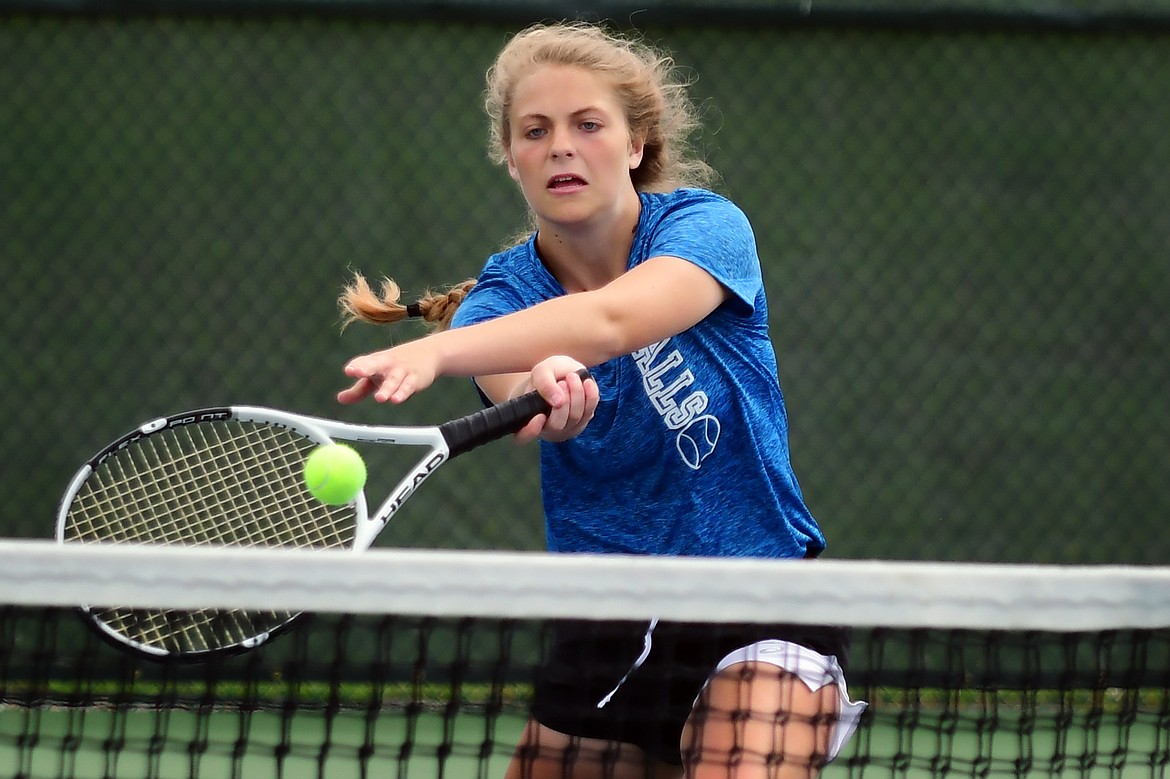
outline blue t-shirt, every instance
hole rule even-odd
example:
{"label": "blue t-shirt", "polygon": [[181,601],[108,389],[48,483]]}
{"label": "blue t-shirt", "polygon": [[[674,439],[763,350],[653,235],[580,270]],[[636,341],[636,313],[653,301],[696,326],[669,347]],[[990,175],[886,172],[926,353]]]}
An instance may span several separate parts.
{"label": "blue t-shirt", "polygon": [[[541,443],[541,473],[548,548],[556,552],[580,552],[781,558],[816,556],[824,547],[824,538],[805,504],[790,463],[786,412],[777,376],[777,363],[767,328],[767,311],[755,239],[746,216],[730,201],[706,190],[684,189],[665,194],[641,194],[642,209],[629,260],[629,269],[655,256],[679,256],[706,270],[732,293],[726,302],[689,330],[591,369],[601,392],[595,416],[580,435],[562,444]],[[567,293],[537,257],[534,235],[524,243],[490,257],[476,284],[457,310],[455,327],[486,321]]]}

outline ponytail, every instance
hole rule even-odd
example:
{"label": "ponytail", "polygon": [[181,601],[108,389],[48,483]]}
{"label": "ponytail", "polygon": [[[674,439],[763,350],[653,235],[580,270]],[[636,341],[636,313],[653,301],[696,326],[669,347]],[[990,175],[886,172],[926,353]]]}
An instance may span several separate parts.
{"label": "ponytail", "polygon": [[406,304],[399,302],[401,291],[397,283],[388,278],[383,278],[381,292],[375,293],[363,275],[355,272],[353,282],[344,288],[338,299],[338,303],[343,315],[343,328],[354,322],[360,321],[372,324],[392,324],[408,318],[422,318],[432,330],[441,331],[449,328],[456,309],[477,281],[469,279],[442,292],[427,291],[418,301]]}

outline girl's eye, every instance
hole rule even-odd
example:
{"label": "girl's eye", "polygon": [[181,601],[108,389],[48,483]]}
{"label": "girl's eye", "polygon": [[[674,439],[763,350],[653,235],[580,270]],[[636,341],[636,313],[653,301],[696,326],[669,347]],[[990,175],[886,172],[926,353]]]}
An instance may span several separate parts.
{"label": "girl's eye", "polygon": [[542,137],[544,133],[544,128],[536,127],[528,129],[524,134],[524,137],[530,139],[534,139]]}
{"label": "girl's eye", "polygon": [[597,131],[600,127],[599,123],[591,120],[587,120],[581,123],[581,128],[587,132],[592,132]]}

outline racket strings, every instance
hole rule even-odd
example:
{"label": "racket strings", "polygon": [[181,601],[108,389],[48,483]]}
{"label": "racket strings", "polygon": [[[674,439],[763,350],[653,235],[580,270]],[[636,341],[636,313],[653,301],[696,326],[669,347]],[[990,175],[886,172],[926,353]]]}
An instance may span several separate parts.
{"label": "racket strings", "polygon": [[353,511],[349,506],[329,507],[313,498],[304,486],[301,471],[304,459],[316,443],[291,432],[263,424],[234,422],[193,424],[150,437],[107,459],[94,471],[71,505],[66,526],[65,540],[248,546],[345,547],[353,541]]}
{"label": "racket strings", "polygon": [[131,638],[138,644],[164,650],[173,654],[192,654],[211,651],[227,646],[240,645],[291,620],[295,614],[287,611],[196,610],[192,611],[162,610],[139,610],[120,608],[90,608],[90,614],[120,634]]}
{"label": "racket strings", "polygon": [[[255,422],[230,420],[189,424],[147,436],[104,460],[81,487],[68,510],[63,536],[65,541],[115,543],[156,543],[185,546],[212,545],[241,547],[272,546],[311,548],[346,548],[352,544],[356,522],[353,506],[327,506],[309,495],[302,478],[303,461],[318,443],[286,428]],[[172,653],[191,654],[248,642],[289,622],[295,613],[206,609],[189,611],[111,608],[90,608],[93,617],[136,644]]]}

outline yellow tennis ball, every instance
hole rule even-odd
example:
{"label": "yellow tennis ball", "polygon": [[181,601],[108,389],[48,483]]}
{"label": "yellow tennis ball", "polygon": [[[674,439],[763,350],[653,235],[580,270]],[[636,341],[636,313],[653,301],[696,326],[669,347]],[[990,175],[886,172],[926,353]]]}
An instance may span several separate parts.
{"label": "yellow tennis ball", "polygon": [[304,467],[304,478],[307,489],[315,498],[329,505],[343,505],[355,499],[364,486],[367,474],[364,462],[359,454],[352,448],[344,444],[333,443],[318,447],[307,458]]}

